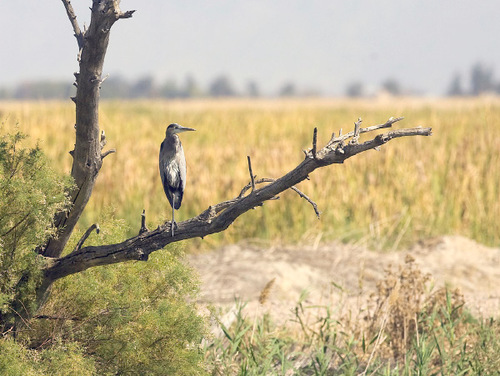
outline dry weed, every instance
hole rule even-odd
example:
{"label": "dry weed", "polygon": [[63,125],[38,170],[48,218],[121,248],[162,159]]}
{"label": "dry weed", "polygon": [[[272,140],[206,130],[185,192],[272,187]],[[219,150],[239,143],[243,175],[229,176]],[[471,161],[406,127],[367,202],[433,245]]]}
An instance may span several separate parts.
{"label": "dry weed", "polygon": [[275,282],[276,278],[276,277],[272,279],[265,285],[265,286],[261,292],[258,300],[261,305],[264,305],[267,301],[269,297],[271,290]]}
{"label": "dry weed", "polygon": [[[377,292],[371,295],[371,299],[374,304],[375,309],[365,317],[366,326],[365,333],[366,338],[377,338],[373,351],[377,352],[379,356],[396,362],[405,361],[405,356],[414,345],[419,345],[420,339],[425,333],[432,332],[445,321],[443,308],[452,315],[446,319],[452,322],[459,322],[463,314],[464,297],[459,290],[450,291],[444,287],[434,291],[431,276],[423,273],[416,264],[414,258],[410,255],[406,255],[405,264],[399,267],[397,271],[390,267],[386,272],[386,277],[377,284]],[[459,336],[462,332],[460,327],[454,327],[455,335]]]}

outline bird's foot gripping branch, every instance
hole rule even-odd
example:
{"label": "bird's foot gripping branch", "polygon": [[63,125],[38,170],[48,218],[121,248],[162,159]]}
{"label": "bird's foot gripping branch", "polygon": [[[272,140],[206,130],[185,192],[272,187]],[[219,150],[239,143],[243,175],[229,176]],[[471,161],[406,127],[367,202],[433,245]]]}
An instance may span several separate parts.
{"label": "bird's foot gripping branch", "polygon": [[333,134],[328,143],[322,149],[317,146],[317,130],[313,132],[312,148],[304,151],[305,159],[292,170],[277,179],[260,179],[256,180],[249,160],[250,182],[241,191],[237,197],[211,206],[196,217],[178,223],[174,236],[172,236],[171,221],[167,222],[150,231],[145,228],[144,221],[144,213],[140,234],[117,244],[84,247],[64,257],[55,259],[45,270],[45,278],[48,283],[65,276],[76,273],[94,266],[104,265],[133,260],[147,260],[150,253],[163,248],[170,243],[192,238],[201,237],[223,231],[229,227],[239,216],[253,208],[262,205],[265,201],[275,199],[282,192],[288,189],[292,189],[311,204],[319,217],[319,212],[315,203],[308,197],[297,189],[295,185],[307,179],[314,170],[336,163],[342,163],[347,159],[366,151],[373,149],[377,149],[391,140],[402,137],[419,136],[430,136],[432,132],[431,128],[420,127],[394,130],[385,133],[381,133],[364,142],[360,142],[360,135],[382,129],[389,128],[403,118],[391,118],[384,123],[364,128],[361,127],[361,119],[355,122],[354,131],[344,134]]}

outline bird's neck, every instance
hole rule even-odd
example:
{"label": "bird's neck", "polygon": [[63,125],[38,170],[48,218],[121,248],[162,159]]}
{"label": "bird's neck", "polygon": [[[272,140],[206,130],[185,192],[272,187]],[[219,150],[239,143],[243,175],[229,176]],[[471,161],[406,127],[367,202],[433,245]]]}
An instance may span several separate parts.
{"label": "bird's neck", "polygon": [[166,140],[169,145],[174,148],[177,148],[181,146],[181,142],[180,139],[177,134],[171,134],[166,137]]}

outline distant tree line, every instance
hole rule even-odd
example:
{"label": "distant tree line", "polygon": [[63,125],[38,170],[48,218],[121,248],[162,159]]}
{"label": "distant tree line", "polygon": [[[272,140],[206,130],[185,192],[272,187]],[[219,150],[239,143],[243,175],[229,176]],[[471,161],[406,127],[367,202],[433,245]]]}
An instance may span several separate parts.
{"label": "distant tree line", "polygon": [[72,85],[65,82],[52,81],[48,80],[27,82],[19,84],[13,88],[0,88],[0,99],[51,99],[68,98],[73,92]]}
{"label": "distant tree line", "polygon": [[[142,77],[134,81],[128,80],[122,76],[108,77],[102,85],[101,98],[107,99],[116,98],[136,99],[141,98],[185,98],[208,97],[259,97],[263,96],[257,81],[249,80],[243,90],[238,90],[229,77],[225,75],[221,75],[213,79],[206,88],[201,87],[193,76],[189,75],[180,83],[173,79],[169,79],[159,84],[150,76]],[[63,99],[74,95],[75,89],[71,83],[56,81],[43,80],[22,83],[10,89],[6,88],[0,88],[0,99]],[[313,90],[302,91],[297,89],[296,85],[292,82],[285,82],[272,96],[288,97],[321,95],[319,91]]]}
{"label": "distant tree line", "polygon": [[493,94],[500,94],[500,82],[495,80],[493,68],[489,67],[482,63],[476,63],[471,67],[469,75],[469,85],[466,89],[463,84],[461,75],[457,73],[453,76],[448,88],[447,95],[450,96],[475,96],[488,93]]}
{"label": "distant tree line", "polygon": [[[482,63],[478,62],[471,67],[468,80],[469,84],[465,86],[462,79],[462,75],[458,73],[454,74],[445,93],[446,96],[476,96],[484,94],[500,94],[500,81],[495,80],[493,68],[489,67]],[[393,78],[390,78],[381,83],[380,87],[374,92],[370,92],[361,81],[355,81],[349,84],[345,90],[345,95],[349,97],[366,97],[375,95],[382,92],[395,96],[408,95],[419,95],[420,93],[410,89],[404,88],[399,81]]]}
{"label": "distant tree line", "polygon": [[[242,90],[236,88],[231,79],[226,75],[217,76],[205,87],[200,86],[193,76],[189,75],[180,83],[174,79],[168,79],[161,83],[157,83],[152,76],[145,76],[134,81],[129,80],[121,76],[108,77],[102,86],[101,97],[105,99],[120,98],[129,99],[146,98],[144,99],[161,98],[234,97],[249,97],[253,98],[266,96],[291,97],[322,96],[321,92],[313,89],[307,90],[298,89],[295,83],[291,81],[285,82],[274,94],[264,95],[256,81],[250,80]],[[489,67],[482,63],[476,63],[470,69],[468,86],[464,85],[461,74],[454,74],[445,93],[448,96],[477,96],[485,93],[500,94],[500,82],[495,80],[493,68]],[[42,80],[22,83],[12,88],[0,88],[0,99],[65,99],[73,95],[75,91],[71,83],[59,81]],[[421,95],[418,91],[407,89],[396,78],[388,78],[381,83],[379,87],[369,90],[362,81],[354,81],[345,88],[344,94],[349,97],[368,97],[376,95],[382,92],[393,96],[410,95]]]}

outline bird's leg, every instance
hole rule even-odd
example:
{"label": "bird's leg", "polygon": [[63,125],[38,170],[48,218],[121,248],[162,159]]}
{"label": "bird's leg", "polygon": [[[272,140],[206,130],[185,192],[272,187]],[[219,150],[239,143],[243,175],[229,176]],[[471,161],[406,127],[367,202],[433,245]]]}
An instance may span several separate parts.
{"label": "bird's leg", "polygon": [[174,216],[175,214],[175,210],[173,206],[172,207],[172,214],[171,231],[171,235],[173,238],[174,234],[174,228],[176,224],[175,221]]}

